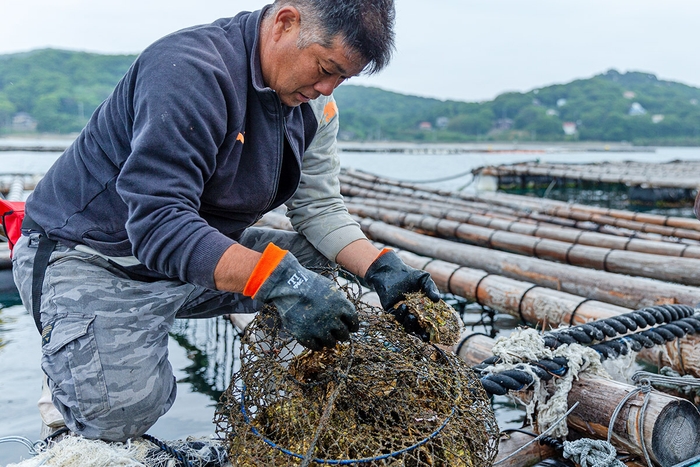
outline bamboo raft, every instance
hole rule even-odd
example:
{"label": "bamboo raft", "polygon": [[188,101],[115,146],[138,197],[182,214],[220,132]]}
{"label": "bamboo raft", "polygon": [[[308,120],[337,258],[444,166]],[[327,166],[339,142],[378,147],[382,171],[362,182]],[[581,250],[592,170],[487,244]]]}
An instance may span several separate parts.
{"label": "bamboo raft", "polygon": [[499,188],[546,187],[554,183],[565,185],[574,183],[580,186],[586,183],[591,184],[613,186],[623,186],[627,188],[631,200],[643,203],[666,202],[687,202],[693,200],[698,190],[698,174],[700,174],[700,161],[674,161],[663,163],[651,163],[624,161],[586,164],[577,164],[526,162],[516,164],[479,167],[472,172],[475,176],[496,178]]}
{"label": "bamboo raft", "polygon": [[[664,304],[700,305],[700,284],[693,269],[700,264],[700,220],[629,212],[498,193],[464,194],[384,179],[362,172],[349,170],[341,172],[341,187],[349,212],[354,214],[367,236],[381,246],[392,246],[407,264],[429,272],[442,292],[458,296],[497,312],[509,315],[539,329],[555,329],[562,325],[576,325],[624,314],[640,308]],[[640,416],[640,398],[632,399],[629,408],[622,408],[627,420],[616,419],[613,444],[637,459],[629,459],[628,466],[644,465],[641,445],[650,446],[654,437],[657,450],[663,445],[677,447],[673,442],[682,439],[691,444],[698,443],[695,425],[700,419],[694,403],[674,395],[654,391],[653,415]],[[568,400],[582,404],[567,418],[570,428],[580,435],[606,439],[608,423],[618,402],[636,388],[626,383],[585,377],[575,382]],[[640,351],[636,360],[646,365],[668,366],[681,374],[700,377],[700,337],[691,335]],[[493,341],[485,336],[467,334],[455,350],[464,359],[475,365],[487,357]],[[553,454],[550,450],[537,445],[500,465],[527,466]],[[648,451],[655,465],[675,465],[668,453]],[[513,451],[518,435],[503,441],[500,458]],[[267,221],[276,228],[284,227],[284,219],[270,217]],[[679,455],[681,459],[697,455],[695,446]],[[681,418],[688,426],[678,429]],[[647,439],[640,440],[641,431]]]}
{"label": "bamboo raft", "polygon": [[[364,172],[345,170],[340,174],[341,190],[350,213],[354,215],[369,238],[380,246],[392,246],[407,264],[429,272],[442,292],[458,296],[494,312],[511,316],[538,329],[555,329],[562,325],[578,325],[625,314],[643,307],[670,304],[697,306],[700,300],[700,222],[694,219],[637,213],[501,193],[459,193],[385,179]],[[569,395],[569,403],[580,402],[579,407],[566,419],[571,429],[580,436],[604,439],[616,405],[621,404],[612,440],[617,448],[632,455],[626,466],[644,466],[643,445],[656,465],[672,467],[672,456],[697,456],[700,416],[692,402],[675,394],[652,392],[645,416],[640,395],[621,405],[622,399],[636,389],[631,384],[585,376],[576,381]],[[636,361],[651,366],[668,366],[680,374],[700,378],[700,336],[694,334],[638,352]],[[486,336],[467,333],[453,351],[474,366],[488,357],[494,341]],[[557,454],[553,449],[537,444],[500,465],[522,467]],[[515,433],[501,440],[500,460],[529,440]],[[278,211],[265,215],[258,225],[289,230],[289,220]],[[233,323],[244,328],[247,315],[232,315]],[[20,178],[12,178],[7,191],[17,194]],[[21,176],[22,190],[32,181]]]}

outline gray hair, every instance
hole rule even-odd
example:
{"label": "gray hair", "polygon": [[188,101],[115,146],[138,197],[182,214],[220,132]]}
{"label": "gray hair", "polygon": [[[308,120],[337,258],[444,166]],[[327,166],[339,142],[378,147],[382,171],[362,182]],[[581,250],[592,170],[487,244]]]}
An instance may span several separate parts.
{"label": "gray hair", "polygon": [[301,17],[301,25],[298,47],[303,48],[315,43],[330,48],[334,39],[338,37],[344,45],[360,55],[368,63],[363,72],[372,75],[388,65],[394,50],[394,41],[395,35],[393,30],[395,18],[394,0],[276,0],[267,14],[272,16],[283,7],[288,5],[297,8]]}

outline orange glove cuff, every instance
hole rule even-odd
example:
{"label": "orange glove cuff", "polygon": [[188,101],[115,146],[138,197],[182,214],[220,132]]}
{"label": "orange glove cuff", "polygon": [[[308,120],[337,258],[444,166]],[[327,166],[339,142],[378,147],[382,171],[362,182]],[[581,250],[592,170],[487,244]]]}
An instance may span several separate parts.
{"label": "orange glove cuff", "polygon": [[375,261],[380,257],[386,253],[393,251],[391,248],[386,247],[382,249],[379,254],[375,259],[374,261]]}
{"label": "orange glove cuff", "polygon": [[250,297],[254,296],[265,281],[279,264],[288,251],[284,250],[271,243],[266,248],[250,276],[243,290],[243,294]]}

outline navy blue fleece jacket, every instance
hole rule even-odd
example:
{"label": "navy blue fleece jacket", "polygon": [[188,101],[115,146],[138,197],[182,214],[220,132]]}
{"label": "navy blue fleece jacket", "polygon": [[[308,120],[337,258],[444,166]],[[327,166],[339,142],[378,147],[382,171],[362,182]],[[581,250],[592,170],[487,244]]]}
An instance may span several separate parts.
{"label": "navy blue fleece jacket", "polygon": [[[46,229],[48,236],[71,246],[85,245],[104,255],[122,257],[133,255],[146,269],[146,274],[158,278],[169,277],[214,289],[214,269],[223,252],[232,245],[240,233],[265,213],[290,199],[303,181],[297,199],[289,202],[293,224],[331,259],[347,244],[363,236],[342,205],[337,182],[338,165],[335,150],[336,117],[332,98],[325,98],[324,113],[317,103],[291,108],[282,105],[274,92],[263,84],[257,50],[261,10],[172,33],[150,46],[138,58],[110,96],[97,110],[81,134],[46,174],[27,201],[26,213]],[[302,174],[305,154],[314,140],[321,153],[309,159],[310,176]]]}

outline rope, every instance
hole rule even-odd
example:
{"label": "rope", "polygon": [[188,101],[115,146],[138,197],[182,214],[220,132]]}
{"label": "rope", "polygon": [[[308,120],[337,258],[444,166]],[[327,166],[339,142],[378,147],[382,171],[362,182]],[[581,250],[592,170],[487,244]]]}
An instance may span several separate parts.
{"label": "rope", "polygon": [[535,288],[539,287],[539,285],[535,284],[533,284],[533,285],[524,291],[520,298],[518,305],[518,314],[523,324],[527,324],[522,312],[522,304],[528,292],[529,292]]}
{"label": "rope", "polygon": [[561,417],[556,421],[546,430],[538,436],[507,456],[494,463],[493,466],[497,465],[511,458],[522,451],[535,442],[545,437],[556,427],[563,421],[567,418],[569,414],[573,412],[579,404],[579,402],[575,402],[569,410]]}
{"label": "rope", "polygon": [[[463,266],[460,266],[452,271],[447,281],[447,288],[448,292],[454,294],[451,287],[451,281],[456,272],[463,268]],[[480,279],[487,276],[490,274],[487,274]],[[478,283],[477,285],[477,291],[478,289]],[[476,293],[475,291],[475,295],[476,297]]]}
{"label": "rope", "polygon": [[613,445],[608,442],[601,440],[595,440],[587,438],[583,438],[570,442],[566,440],[563,444],[563,454],[565,458],[571,459],[582,467],[625,467],[624,463],[617,459],[617,452]]}
{"label": "rope", "polygon": [[634,396],[639,393],[644,393],[644,401],[640,412],[638,426],[639,424],[639,435],[641,442],[641,447],[648,467],[654,467],[650,459],[644,438],[644,420],[649,400],[649,396],[652,388],[648,381],[641,380],[638,387],[631,391],[619,402],[614,411],[609,423],[607,441],[609,444],[614,433],[614,424],[623,406]]}
{"label": "rope", "polygon": [[637,371],[631,376],[631,380],[636,384],[640,384],[643,380],[654,386],[669,389],[673,389],[685,394],[695,393],[697,395],[700,391],[700,380],[689,375],[681,376],[674,372],[669,367],[665,367],[660,370],[660,374],[656,374],[644,371]]}
{"label": "rope", "polygon": [[[490,276],[491,274],[488,273],[486,274],[480,278],[476,285],[474,295],[474,301],[483,308],[484,306],[480,301],[478,297],[479,287],[480,287],[482,282],[485,278]],[[452,272],[454,273],[453,274],[460,269],[461,269],[461,267]],[[451,274],[450,279],[451,280],[452,279],[452,275]]]}
{"label": "rope", "polygon": [[143,434],[142,438],[147,440],[159,447],[160,449],[169,454],[173,457],[178,461],[178,466],[189,467],[194,467],[184,454],[178,450],[168,445],[164,442],[152,436],[147,434]]}
{"label": "rope", "polygon": [[[700,331],[700,317],[695,315],[695,309],[685,305],[662,305],[642,309],[600,320],[559,330],[546,333],[544,337],[546,347],[556,348],[563,344],[576,343],[587,345],[595,341],[603,341],[606,336],[612,338],[642,328],[664,323],[668,325],[654,328],[627,337],[636,341],[646,347],[664,343],[678,337],[682,337],[687,333]],[[619,352],[620,344],[607,342],[598,345],[610,345]],[[595,348],[606,357],[609,352]],[[632,349],[638,351],[641,347]],[[621,349],[625,353],[626,349]]]}
{"label": "rope", "polygon": [[375,175],[368,172],[364,172],[374,176],[376,181],[382,180],[393,181],[399,183],[407,183],[422,184],[435,183],[453,180],[459,178],[472,174],[472,168],[470,170],[453,175],[448,176],[434,179],[422,180],[410,180],[402,179],[387,177],[379,177]]}
{"label": "rope", "polygon": [[[648,348],[680,338],[687,334],[700,331],[700,318],[692,307],[681,305],[664,305],[653,307],[649,307],[613,317],[547,333],[543,337],[545,346],[553,350],[564,345],[577,344],[586,345],[597,352],[603,360],[629,354],[630,349],[637,352],[644,347]],[[568,371],[569,361],[564,357],[542,358],[521,364],[521,368],[513,368],[503,372],[492,372],[480,378],[485,390],[491,395],[504,395],[513,390],[518,391],[530,386],[533,382],[533,375],[544,381],[549,381],[554,376],[561,377]],[[473,367],[475,371],[485,374],[490,366],[503,363],[498,357],[494,356]],[[637,333],[627,334],[622,337],[603,341],[607,337],[614,337],[632,330],[636,330],[640,326],[647,327],[658,323],[664,323]]]}
{"label": "rope", "polygon": [[578,303],[572,312],[571,315],[569,322],[569,326],[573,328],[574,324],[576,314],[581,306],[585,303],[591,301],[591,299],[587,298],[586,298],[582,300],[582,301]]}

